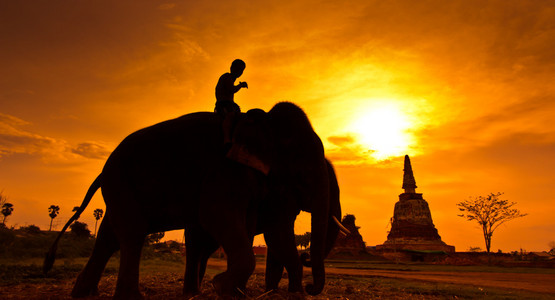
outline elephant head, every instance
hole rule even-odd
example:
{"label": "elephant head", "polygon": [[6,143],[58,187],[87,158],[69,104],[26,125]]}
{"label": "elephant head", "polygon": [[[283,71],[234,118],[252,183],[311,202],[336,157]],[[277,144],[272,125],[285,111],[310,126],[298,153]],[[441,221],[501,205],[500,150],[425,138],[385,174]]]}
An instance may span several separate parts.
{"label": "elephant head", "polygon": [[310,264],[315,282],[306,286],[306,290],[309,294],[316,295],[322,291],[325,281],[324,259],[331,249],[339,230],[337,226],[329,220],[333,217],[341,217],[339,198],[339,190],[333,169],[325,157],[323,145],[320,139],[313,129],[305,113],[297,105],[287,102],[277,103],[268,113],[258,109],[247,112],[245,116],[238,121],[233,136],[233,144],[228,154],[228,158],[250,166],[266,174],[268,178],[268,198],[289,201],[294,200],[294,205],[297,209],[283,210],[290,215],[282,217],[294,219],[298,213],[299,209],[311,213],[311,243]]}

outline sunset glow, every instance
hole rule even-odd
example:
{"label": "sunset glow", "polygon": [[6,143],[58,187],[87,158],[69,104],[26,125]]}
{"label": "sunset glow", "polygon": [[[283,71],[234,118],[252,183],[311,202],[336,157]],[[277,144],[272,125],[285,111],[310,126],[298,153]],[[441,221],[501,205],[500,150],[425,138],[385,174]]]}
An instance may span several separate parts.
{"label": "sunset glow", "polygon": [[[192,112],[214,111],[216,84],[237,57],[247,62],[245,71],[238,80],[249,84],[234,96],[243,113],[256,107],[268,112],[276,102],[291,101],[302,108],[325,146],[325,155],[334,165],[340,185],[342,212],[354,214],[366,246],[381,244],[388,238],[386,228],[401,190],[404,154],[409,154],[419,191],[428,202],[433,220],[443,241],[461,251],[483,244],[480,229],[458,216],[457,201],[498,191],[529,215],[499,227],[492,242],[492,251],[544,251],[555,233],[555,195],[552,187],[555,180],[555,84],[555,38],[553,1],[439,1],[262,1],[249,3],[236,1],[62,1],[0,1],[0,189],[15,209],[5,222],[10,228],[34,224],[48,230],[48,206],[59,205],[61,214],[53,221],[53,229],[60,230],[116,146],[131,133],[145,127]],[[106,207],[99,192],[79,219],[93,227],[93,209]],[[310,230],[310,223],[299,218],[295,228],[300,234]],[[183,231],[166,235],[173,239],[182,239]]]}
{"label": "sunset glow", "polygon": [[355,131],[361,145],[369,149],[372,156],[377,159],[381,160],[397,156],[401,156],[408,153],[410,146],[414,139],[408,131],[412,125],[409,120],[398,107],[392,103],[382,102],[370,108],[362,109],[360,114],[351,125],[351,130]]}

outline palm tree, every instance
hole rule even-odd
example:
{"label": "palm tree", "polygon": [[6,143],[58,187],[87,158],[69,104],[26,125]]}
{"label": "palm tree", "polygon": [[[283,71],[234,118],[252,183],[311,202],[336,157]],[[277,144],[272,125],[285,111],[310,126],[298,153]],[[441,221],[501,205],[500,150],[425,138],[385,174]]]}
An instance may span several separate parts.
{"label": "palm tree", "polygon": [[49,210],[49,215],[51,219],[49,231],[51,231],[53,219],[58,215],[60,210],[59,206],[55,205],[51,205],[48,210]]}
{"label": "palm tree", "polygon": [[6,218],[10,215],[11,215],[14,209],[13,206],[13,204],[6,202],[4,202],[2,206],[2,210],[1,211],[4,217],[3,220],[2,224],[5,225]]}
{"label": "palm tree", "polygon": [[95,209],[93,213],[94,216],[96,220],[95,225],[95,231],[94,235],[96,238],[97,226],[97,222],[102,218],[103,214],[103,210],[101,209]]}

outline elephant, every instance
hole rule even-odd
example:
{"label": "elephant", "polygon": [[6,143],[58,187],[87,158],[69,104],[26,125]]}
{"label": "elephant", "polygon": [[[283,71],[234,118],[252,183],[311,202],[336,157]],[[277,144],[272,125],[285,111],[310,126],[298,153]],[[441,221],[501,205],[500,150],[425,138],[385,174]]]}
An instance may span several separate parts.
{"label": "elephant", "polygon": [[[278,203],[289,207],[283,211],[297,212],[286,216],[281,216],[277,219],[271,220],[272,216],[269,209],[276,209],[275,206],[257,211],[259,215],[256,233],[264,233],[265,240],[267,245],[267,253],[265,277],[267,291],[276,290],[282,277],[283,269],[287,269],[289,281],[289,292],[302,292],[302,268],[295,243],[294,224],[296,217],[300,210],[292,197],[283,197],[279,200],[285,199],[290,201],[268,202],[269,203]],[[198,294],[200,285],[205,271],[208,258],[218,248],[217,243],[210,239],[206,234],[201,234],[188,229],[186,233],[187,249],[187,259],[185,281],[185,295],[192,296]],[[330,187],[330,215],[329,222],[334,222],[339,226],[328,226],[324,257],[328,255],[333,247],[338,232],[345,234],[351,233],[337,220],[341,215],[341,209],[339,199],[339,188],[333,167],[330,162],[326,161],[328,167]],[[307,287],[308,294],[318,294],[322,289],[325,282],[321,281],[316,287],[312,286]],[[305,253],[301,257],[303,265],[310,267],[309,255]]]}
{"label": "elephant", "polygon": [[[120,250],[120,265],[114,299],[142,299],[139,289],[139,264],[142,247],[147,234],[185,228],[187,251],[184,291],[185,295],[195,294],[202,279],[208,255],[221,245],[226,253],[228,266],[226,271],[213,278],[214,287],[220,295],[235,295],[238,289],[243,289],[255,266],[252,244],[255,234],[263,232],[268,246],[266,281],[268,288],[276,287],[285,266],[290,275],[289,291],[302,291],[302,263],[312,266],[313,282],[305,287],[309,295],[322,292],[325,280],[324,259],[334,242],[339,230],[330,220],[341,216],[337,182],[331,164],[325,159],[323,145],[302,109],[290,102],[279,102],[267,113],[257,108],[238,115],[230,147],[223,142],[223,117],[215,113],[203,112],[192,113],[139,130],[126,137],[109,156],[102,171],[90,186],[80,207],[65,225],[48,252],[43,268],[46,273],[53,264],[58,241],[67,228],[84,210],[97,190],[101,189],[106,206],[106,214],[101,223],[90,259],[78,277],[72,291],[72,297],[82,297],[94,294],[106,263],[115,251]],[[310,212],[312,229],[310,259],[299,258],[294,242],[293,224],[299,210]]]}

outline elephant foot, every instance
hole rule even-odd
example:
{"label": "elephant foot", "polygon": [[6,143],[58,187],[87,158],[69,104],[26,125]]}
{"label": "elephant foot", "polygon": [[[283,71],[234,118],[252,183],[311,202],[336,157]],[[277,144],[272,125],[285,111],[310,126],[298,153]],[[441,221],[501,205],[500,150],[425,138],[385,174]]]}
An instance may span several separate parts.
{"label": "elephant foot", "polygon": [[305,296],[304,292],[293,292],[288,294],[288,299],[293,300],[304,300],[306,296]]}
{"label": "elephant foot", "polygon": [[97,296],[98,294],[98,288],[97,284],[94,284],[92,280],[88,279],[81,273],[77,278],[71,293],[72,298],[80,298],[92,296]]}
{"label": "elephant foot", "polygon": [[290,277],[288,287],[288,292],[291,293],[299,293],[304,294],[304,289],[302,285],[302,281],[296,280],[292,280]]}
{"label": "elephant foot", "polygon": [[113,300],[144,300],[144,298],[142,294],[138,291],[128,292],[120,292],[116,291],[113,297]]}
{"label": "elephant foot", "polygon": [[183,295],[184,295],[184,299],[189,299],[194,297],[200,294],[200,292],[197,288],[197,290],[184,290]]}
{"label": "elephant foot", "polygon": [[71,297],[76,298],[80,298],[92,296],[96,296],[100,293],[98,293],[98,289],[96,286],[92,288],[79,286],[76,284],[72,290],[71,295]]}
{"label": "elephant foot", "polygon": [[245,288],[241,289],[234,285],[225,272],[219,274],[214,277],[211,283],[215,290],[218,295],[224,299],[243,298],[245,297]]}

